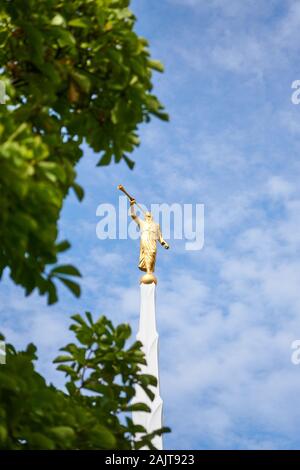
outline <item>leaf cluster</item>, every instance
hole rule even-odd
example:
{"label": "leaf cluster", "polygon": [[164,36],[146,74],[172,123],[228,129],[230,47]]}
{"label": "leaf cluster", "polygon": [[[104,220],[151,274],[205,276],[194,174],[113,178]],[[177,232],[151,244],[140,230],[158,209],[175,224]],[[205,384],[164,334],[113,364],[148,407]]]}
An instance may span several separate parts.
{"label": "leaf cluster", "polygon": [[7,364],[0,367],[0,449],[24,450],[29,449],[138,449],[144,446],[153,449],[152,440],[154,436],[168,431],[168,428],[159,429],[149,435],[142,426],[134,424],[129,413],[134,410],[148,412],[149,408],[145,404],[139,403],[131,404],[136,385],[142,387],[149,397],[153,399],[157,378],[141,372],[141,366],[146,362],[140,343],[136,342],[127,348],[126,343],[131,333],[129,325],[122,324],[115,327],[104,315],[94,322],[91,314],[86,312],[86,320],[78,314],[72,317],[74,321],[69,328],[75,333],[77,341],[62,348],[62,354],[54,360],[60,370],[64,372],[67,379],[65,392],[47,384],[44,378],[35,370],[36,348],[31,343],[24,352],[17,352],[12,345],[7,345]]}
{"label": "leaf cluster", "polygon": [[[152,70],[162,71],[161,64],[151,58],[147,41],[137,35],[134,29],[136,19],[130,9],[128,0],[75,0],[71,1],[53,0],[2,0],[0,6],[0,80],[6,84],[7,103],[0,106],[0,274],[8,266],[14,282],[23,286],[28,294],[36,287],[41,294],[47,294],[49,303],[57,301],[56,280],[67,279],[63,282],[77,296],[81,291],[69,272],[67,276],[57,276],[57,265],[59,253],[69,247],[67,242],[57,243],[58,232],[57,225],[64,199],[71,189],[81,201],[84,195],[83,189],[76,181],[76,165],[82,156],[82,146],[84,142],[100,156],[98,165],[108,165],[113,161],[117,163],[124,160],[131,169],[135,163],[128,157],[139,144],[138,127],[140,123],[149,121],[151,116],[168,119],[162,106],[152,91]],[[56,270],[50,273],[48,267],[52,265]]]}

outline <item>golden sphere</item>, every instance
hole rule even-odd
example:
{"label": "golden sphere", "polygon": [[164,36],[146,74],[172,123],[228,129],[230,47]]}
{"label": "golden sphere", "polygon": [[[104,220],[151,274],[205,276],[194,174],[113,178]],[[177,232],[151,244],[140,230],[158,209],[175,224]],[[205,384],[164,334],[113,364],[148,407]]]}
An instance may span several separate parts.
{"label": "golden sphere", "polygon": [[144,275],[140,278],[140,283],[146,284],[150,284],[153,283],[157,284],[157,279],[153,273],[149,274],[148,273]]}

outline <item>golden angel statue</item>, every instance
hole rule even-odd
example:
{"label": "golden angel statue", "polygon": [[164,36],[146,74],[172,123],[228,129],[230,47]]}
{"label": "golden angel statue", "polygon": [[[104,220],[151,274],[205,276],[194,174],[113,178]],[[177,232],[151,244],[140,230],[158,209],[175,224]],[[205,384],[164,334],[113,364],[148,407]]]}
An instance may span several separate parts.
{"label": "golden angel statue", "polygon": [[136,222],[140,229],[141,234],[140,243],[140,248],[139,269],[147,273],[141,278],[141,283],[145,283],[148,284],[153,282],[157,283],[157,280],[154,274],[158,241],[165,249],[169,249],[169,245],[163,238],[159,224],[154,221],[151,212],[144,212],[144,220],[137,216],[134,209],[134,204],[138,205],[135,199],[130,196],[121,185],[118,188],[122,190],[130,199],[130,212],[132,219]]}

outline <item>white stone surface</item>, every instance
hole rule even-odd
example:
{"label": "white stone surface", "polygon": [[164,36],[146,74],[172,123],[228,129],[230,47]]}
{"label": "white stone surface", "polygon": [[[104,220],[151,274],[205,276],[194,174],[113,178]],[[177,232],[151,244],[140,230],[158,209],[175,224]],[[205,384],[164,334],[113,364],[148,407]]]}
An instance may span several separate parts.
{"label": "white stone surface", "polygon": [[[152,390],[156,393],[155,398],[152,402],[140,387],[136,387],[136,394],[134,402],[142,402],[147,404],[151,408],[151,413],[139,412],[133,412],[133,420],[135,424],[141,424],[146,428],[148,433],[150,433],[157,429],[162,427],[162,409],[163,403],[160,396],[159,381],[158,356],[158,334],[156,328],[156,311],[155,307],[156,301],[156,286],[153,282],[152,284],[140,284],[140,313],[139,330],[137,335],[137,339],[142,342],[147,362],[147,366],[142,366],[142,372],[153,375],[158,379],[158,387]],[[162,436],[157,436],[152,440],[153,444],[157,449],[162,450],[163,448]]]}

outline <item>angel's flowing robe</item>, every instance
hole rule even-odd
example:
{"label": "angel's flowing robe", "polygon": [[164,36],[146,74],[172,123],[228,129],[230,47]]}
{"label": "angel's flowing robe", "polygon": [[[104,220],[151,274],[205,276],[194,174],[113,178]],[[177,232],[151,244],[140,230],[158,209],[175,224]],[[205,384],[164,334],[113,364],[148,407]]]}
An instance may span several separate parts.
{"label": "angel's flowing robe", "polygon": [[141,233],[140,244],[140,248],[139,269],[148,273],[153,273],[155,269],[156,256],[157,248],[157,241],[163,245],[166,243],[162,236],[159,224],[155,223],[153,220],[149,221],[142,220],[136,216],[133,218],[140,228]]}

